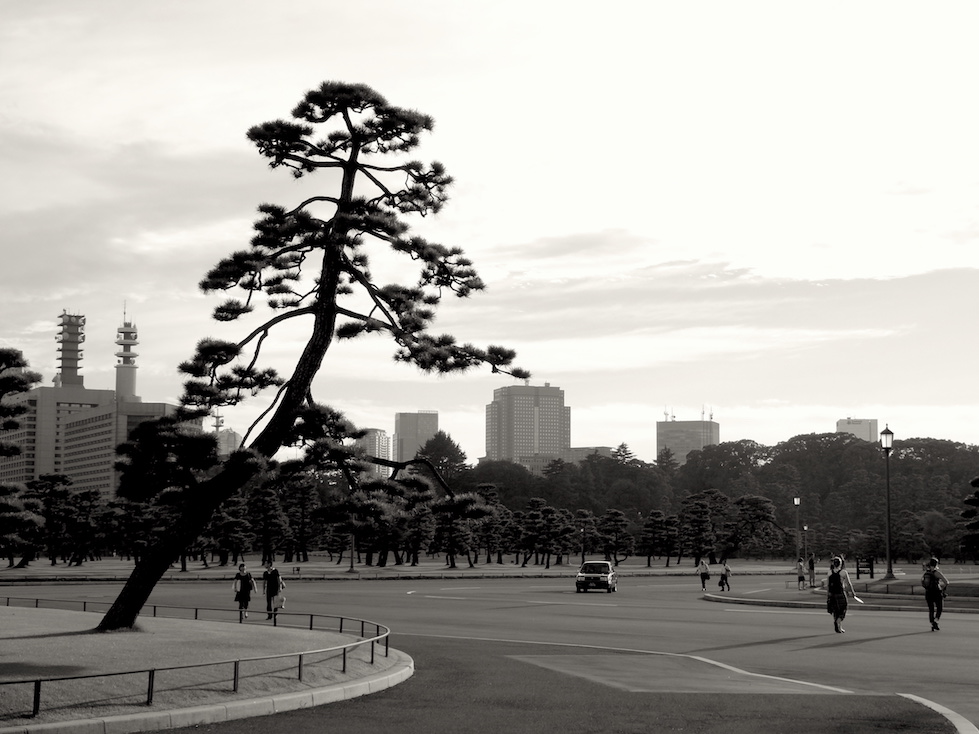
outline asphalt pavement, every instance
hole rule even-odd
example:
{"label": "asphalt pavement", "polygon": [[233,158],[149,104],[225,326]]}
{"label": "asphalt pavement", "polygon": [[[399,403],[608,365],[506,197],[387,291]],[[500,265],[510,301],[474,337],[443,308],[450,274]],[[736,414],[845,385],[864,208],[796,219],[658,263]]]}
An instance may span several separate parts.
{"label": "asphalt pavement", "polygon": [[[483,731],[616,731],[601,724],[603,712],[614,706],[617,721],[629,721],[654,731],[726,731],[779,731],[792,720],[792,732],[861,731],[853,722],[868,720],[868,705],[880,731],[975,732],[975,727],[908,699],[868,702],[868,697],[833,697],[832,711],[827,711],[824,696],[790,691],[760,691],[754,696],[724,694],[721,686],[684,694],[646,694],[641,700],[563,676],[542,662],[528,687],[525,667],[513,666],[513,659],[527,650],[504,651],[478,642],[418,640],[407,638],[394,653],[397,662],[386,670],[311,689],[278,691],[243,700],[228,695],[192,706],[136,711],[121,715],[85,718],[84,707],[79,708],[79,717],[60,722],[41,719],[0,720],[0,734],[19,734],[153,731],[189,726],[199,730],[223,730],[221,722],[234,722],[233,731],[305,731],[302,718],[292,719],[285,713],[331,702],[330,712],[345,720],[343,731],[465,731],[468,727],[451,728],[452,721],[470,717],[479,721]],[[54,667],[71,658],[72,646],[78,643],[77,621],[62,629],[41,611],[25,616],[17,587],[24,584],[122,580],[128,575],[129,561],[107,560],[72,569],[37,563],[26,569],[0,569],[0,602],[22,610],[14,625],[4,618],[0,639],[33,636],[29,662],[37,668]],[[353,571],[322,557],[308,564],[278,564],[289,583],[323,579],[539,577],[569,576],[577,564],[548,568],[510,564],[448,569],[436,560],[417,568],[393,567],[381,569],[359,566]],[[737,564],[731,592],[703,594],[705,601],[821,608],[825,602],[819,590],[798,590],[789,562]],[[738,597],[737,575],[785,573],[784,587],[771,588],[763,598]],[[865,607],[922,611],[923,600],[862,591]],[[230,581],[234,573],[229,567],[195,566],[187,571],[174,570],[171,581]],[[648,567],[636,561],[620,570],[625,575],[670,575],[695,577],[693,568]],[[117,669],[119,660],[134,659],[115,640],[111,658],[86,660],[91,671]],[[444,686],[468,689],[464,710],[442,711]],[[189,622],[181,622],[186,647],[196,648],[195,635],[206,634],[213,643],[214,630]],[[230,638],[241,633],[238,625],[223,623]],[[358,701],[348,699],[384,690],[385,694]],[[648,726],[650,711],[657,711],[655,726]],[[447,728],[432,725],[432,718],[442,719]],[[177,646],[173,646],[172,664],[178,664]],[[416,675],[410,686],[396,685]],[[961,611],[978,611],[964,602]],[[582,710],[595,714],[581,718]]]}

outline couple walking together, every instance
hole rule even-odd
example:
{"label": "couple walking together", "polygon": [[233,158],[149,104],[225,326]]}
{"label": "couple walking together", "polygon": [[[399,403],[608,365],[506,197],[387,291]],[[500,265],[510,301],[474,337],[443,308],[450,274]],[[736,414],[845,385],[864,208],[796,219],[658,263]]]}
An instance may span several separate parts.
{"label": "couple walking together", "polygon": [[[284,608],[285,598],[282,593],[286,583],[272,561],[269,561],[263,574],[263,591],[266,597],[267,605],[267,619],[272,620],[273,616],[280,608]],[[233,583],[233,588],[235,592],[235,600],[239,605],[239,610],[243,617],[248,618],[248,606],[253,592],[257,591],[257,586],[251,573],[247,571],[245,563],[241,563]]]}
{"label": "couple walking together", "polygon": [[[719,581],[718,585],[721,591],[730,591],[729,577],[733,574],[726,561],[722,561]],[[702,585],[702,590],[706,592],[706,583],[710,578],[710,567],[705,559],[701,559],[698,565],[698,570]]]}
{"label": "couple walking together", "polygon": [[[856,598],[852,584],[841,557],[836,555],[831,562],[831,567],[826,581],[827,593],[827,611],[833,615],[835,632],[845,633],[842,624],[848,607],[846,587],[848,586],[850,596]],[[925,590],[925,596],[929,612],[929,620],[932,631],[940,631],[938,621],[942,614],[948,580],[938,567],[938,559],[932,558],[926,563],[921,583]]]}

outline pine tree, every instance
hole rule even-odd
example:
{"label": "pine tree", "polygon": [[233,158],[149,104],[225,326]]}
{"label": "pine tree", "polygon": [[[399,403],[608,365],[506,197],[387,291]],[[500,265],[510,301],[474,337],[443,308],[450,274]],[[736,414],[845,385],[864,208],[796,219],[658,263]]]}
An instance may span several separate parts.
{"label": "pine tree", "polygon": [[40,375],[27,369],[29,365],[20,350],[9,348],[0,348],[0,458],[20,455],[22,449],[19,445],[3,440],[3,433],[21,428],[17,418],[28,411],[30,406],[25,402],[10,402],[8,398],[30,391],[41,379]]}
{"label": "pine tree", "polygon": [[[325,171],[339,181],[337,191],[312,196],[292,207],[262,203],[250,247],[223,258],[199,284],[206,293],[241,289],[244,297],[227,299],[214,310],[214,319],[225,324],[254,311],[263,295],[270,314],[266,320],[237,340],[202,338],[193,357],[179,367],[189,378],[181,401],[188,410],[206,411],[235,404],[268,388],[277,388],[272,407],[246,435],[247,450],[232,455],[215,475],[200,483],[169,534],[145,554],[99,626],[100,631],[132,627],[143,605],[177,553],[202,534],[215,510],[260,470],[262,461],[271,458],[284,445],[322,441],[339,443],[353,432],[343,429],[335,411],[314,401],[313,382],[335,341],[380,334],[395,342],[395,359],[433,373],[459,372],[481,365],[525,379],[529,374],[511,365],[516,354],[500,345],[481,348],[429,331],[443,294],[466,297],[484,287],[471,263],[458,248],[450,248],[411,234],[405,216],[435,214],[442,208],[451,179],[441,163],[424,164],[403,158],[434,125],[430,116],[395,106],[367,85],[327,82],[307,93],[292,112],[293,121],[275,120],[251,128],[246,135],[273,169],[284,168],[297,178]],[[306,324],[308,337],[287,379],[261,363],[265,341],[277,326]],[[418,269],[414,283],[376,283],[369,265],[368,244],[410,259]]]}

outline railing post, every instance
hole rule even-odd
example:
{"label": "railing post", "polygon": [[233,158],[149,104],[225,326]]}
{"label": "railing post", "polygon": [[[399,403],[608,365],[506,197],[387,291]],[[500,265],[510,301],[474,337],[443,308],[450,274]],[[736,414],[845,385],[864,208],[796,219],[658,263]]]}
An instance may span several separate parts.
{"label": "railing post", "polygon": [[371,641],[371,649],[370,664],[374,666],[375,660],[375,641],[373,638]]}
{"label": "railing post", "polygon": [[240,660],[235,660],[233,666],[234,670],[233,677],[233,692],[237,693],[239,690],[240,662]]}
{"label": "railing post", "polygon": [[36,680],[34,684],[33,709],[32,717],[36,718],[39,714],[40,708],[41,684],[41,680]]}
{"label": "railing post", "polygon": [[152,705],[153,701],[154,691],[155,673],[155,669],[148,670],[147,706]]}
{"label": "railing post", "polygon": [[301,652],[299,655],[298,676],[298,680],[301,681],[303,680],[303,670],[304,656]]}
{"label": "railing post", "polygon": [[347,668],[347,647],[344,645],[342,653],[342,672],[346,674]]}

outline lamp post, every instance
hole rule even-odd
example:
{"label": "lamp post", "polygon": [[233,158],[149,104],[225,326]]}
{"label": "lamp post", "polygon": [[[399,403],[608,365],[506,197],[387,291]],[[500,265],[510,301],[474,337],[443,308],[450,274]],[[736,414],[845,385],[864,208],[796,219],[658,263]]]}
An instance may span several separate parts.
{"label": "lamp post", "polygon": [[808,549],[808,524],[804,524],[803,527],[804,551],[803,557],[807,559],[809,554]]}
{"label": "lamp post", "polygon": [[891,526],[889,458],[893,447],[893,433],[885,423],[885,429],[880,433],[881,447],[885,455],[885,549],[887,570],[884,579],[889,580],[894,579],[891,554]]}
{"label": "lamp post", "polygon": [[801,498],[795,497],[793,501],[796,509],[796,558],[799,558],[801,540],[799,526]]}

